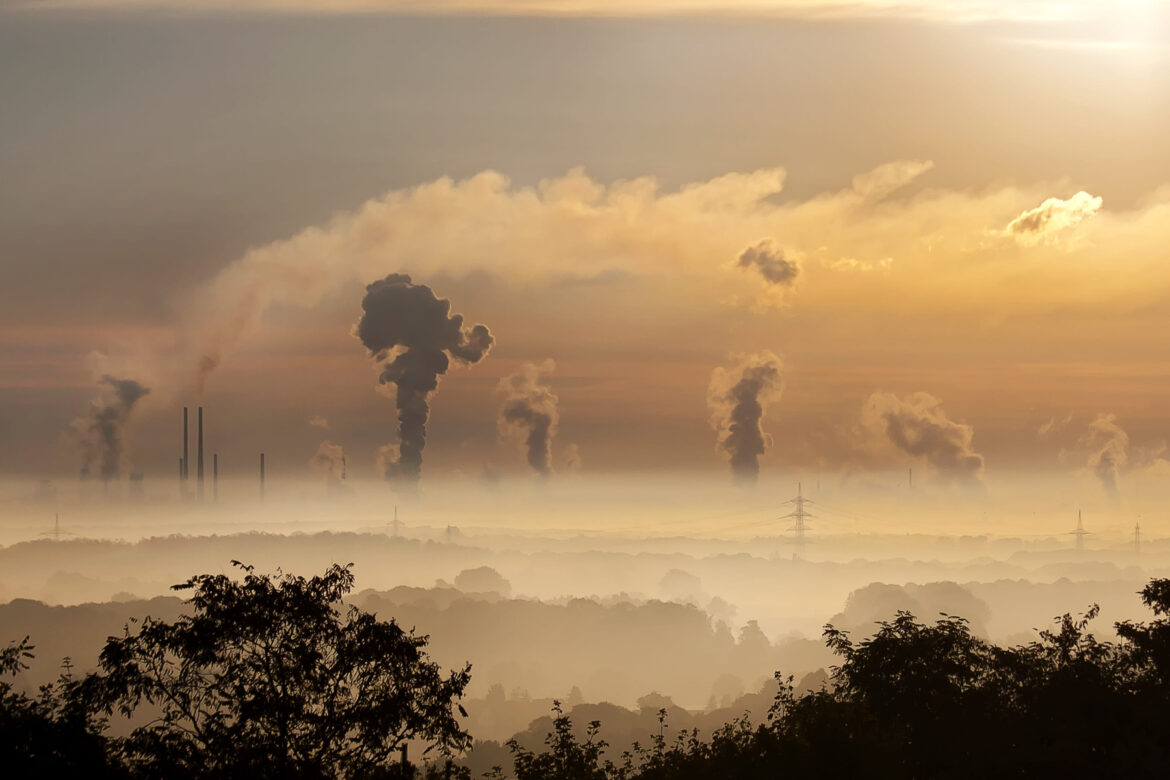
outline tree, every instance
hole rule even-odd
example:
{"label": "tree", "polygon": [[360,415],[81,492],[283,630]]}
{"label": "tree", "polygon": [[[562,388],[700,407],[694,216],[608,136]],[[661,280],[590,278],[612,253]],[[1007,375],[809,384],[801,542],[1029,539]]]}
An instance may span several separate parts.
{"label": "tree", "polygon": [[606,780],[613,768],[602,761],[607,742],[596,738],[601,724],[594,720],[587,725],[585,741],[579,742],[573,735],[571,717],[564,712],[559,701],[554,700],[553,709],[555,716],[553,723],[554,730],[547,735],[545,742],[549,751],[537,754],[525,749],[514,738],[506,743],[513,755],[515,780]]}
{"label": "tree", "polygon": [[340,602],[355,582],[350,566],[332,566],[320,577],[258,575],[251,566],[232,562],[245,573],[241,582],[224,575],[199,575],[173,588],[192,591],[189,614],[171,623],[145,618],[137,629],[109,639],[100,657],[100,672],[87,681],[104,712],[130,717],[144,702],[154,718],[114,744],[123,762],[138,774],[153,776],[241,776],[247,772],[284,777],[353,777],[392,776],[399,749],[419,740],[447,755],[470,745],[470,737],[461,727],[455,712],[470,678],[470,665],[446,675],[424,653],[427,640],[352,606],[343,610]]}
{"label": "tree", "polygon": [[41,686],[35,698],[18,691],[3,677],[14,676],[27,667],[26,660],[33,658],[33,646],[27,637],[0,650],[0,765],[10,777],[75,777],[98,778],[122,776],[117,767],[108,762],[105,740],[100,733],[105,721],[90,709],[80,691],[79,681],[73,677],[68,659],[63,664],[64,670],[55,682]]}

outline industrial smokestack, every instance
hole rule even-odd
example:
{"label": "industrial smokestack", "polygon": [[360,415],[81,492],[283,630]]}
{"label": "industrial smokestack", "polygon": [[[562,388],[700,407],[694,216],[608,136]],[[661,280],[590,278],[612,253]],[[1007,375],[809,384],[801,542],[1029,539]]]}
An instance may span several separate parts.
{"label": "industrial smokestack", "polygon": [[213,501],[218,501],[218,453],[213,454],[212,469]]}
{"label": "industrial smokestack", "polygon": [[188,429],[188,407],[184,406],[183,409],[183,455],[182,460],[183,464],[182,473],[182,477],[185,483],[188,476],[189,452]]}
{"label": "industrial smokestack", "polygon": [[260,498],[262,502],[264,500],[265,486],[265,454],[260,452]]}
{"label": "industrial smokestack", "polygon": [[199,405],[197,416],[197,485],[199,500],[202,501],[204,497],[204,452],[203,429],[203,407]]}

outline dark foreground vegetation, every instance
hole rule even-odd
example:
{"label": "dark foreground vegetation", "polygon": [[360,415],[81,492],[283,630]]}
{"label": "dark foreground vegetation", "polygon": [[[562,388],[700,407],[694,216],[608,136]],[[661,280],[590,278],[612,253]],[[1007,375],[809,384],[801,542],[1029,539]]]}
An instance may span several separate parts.
{"label": "dark foreground vegetation", "polygon": [[[146,618],[106,641],[96,673],[75,677],[67,659],[60,678],[29,696],[11,682],[35,649],[27,638],[0,651],[0,766],[7,777],[226,777],[360,778],[471,777],[458,758],[473,744],[460,722],[471,667],[445,673],[426,656],[427,639],[341,602],[354,584],[349,568],[335,566],[319,577],[267,576],[241,565],[243,576],[201,575],[175,588],[191,592],[187,613],[171,622]],[[1156,617],[1150,623],[1117,623],[1118,642],[1097,641],[1086,629],[1097,608],[1078,618],[1066,615],[1031,644],[1004,649],[975,637],[963,619],[946,615],[929,625],[901,611],[861,642],[829,626],[824,640],[840,660],[822,690],[797,692],[790,679],[777,674],[778,691],[763,723],[755,726],[746,715],[709,734],[693,731],[666,738],[667,725],[618,757],[608,754],[597,721],[577,730],[559,706],[542,750],[508,742],[508,768],[497,767],[486,776],[522,780],[653,780],[675,778],[865,777],[869,778],[1170,777],[1170,580],[1152,580],[1141,595]]]}

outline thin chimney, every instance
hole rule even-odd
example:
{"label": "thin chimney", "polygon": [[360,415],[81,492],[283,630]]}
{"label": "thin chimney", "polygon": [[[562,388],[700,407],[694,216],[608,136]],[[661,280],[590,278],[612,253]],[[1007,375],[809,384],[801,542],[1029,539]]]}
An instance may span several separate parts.
{"label": "thin chimney", "polygon": [[263,502],[265,487],[265,454],[260,452],[260,498]]}
{"label": "thin chimney", "polygon": [[182,477],[185,482],[188,477],[189,451],[188,428],[188,407],[183,406],[183,446],[182,469]]}
{"label": "thin chimney", "polygon": [[213,501],[218,501],[218,454],[214,452],[212,463],[212,471]]}
{"label": "thin chimney", "polygon": [[197,424],[197,485],[199,500],[202,501],[204,496],[204,452],[203,429],[203,407],[199,405],[197,415],[198,419]]}

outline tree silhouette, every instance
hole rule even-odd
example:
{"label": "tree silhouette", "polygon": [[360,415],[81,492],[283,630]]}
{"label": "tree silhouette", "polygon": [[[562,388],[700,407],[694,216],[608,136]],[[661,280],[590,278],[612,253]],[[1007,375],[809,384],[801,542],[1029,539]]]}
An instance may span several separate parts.
{"label": "tree silhouette", "polygon": [[100,735],[105,721],[88,706],[86,699],[80,694],[81,684],[73,677],[68,659],[63,663],[64,670],[55,682],[42,686],[35,697],[16,691],[11,683],[3,678],[15,675],[27,667],[26,661],[32,658],[34,647],[27,637],[0,650],[0,766],[9,777],[75,777],[100,778],[121,776],[121,772],[108,759],[105,740]]}
{"label": "tree silhouette", "polygon": [[171,623],[147,618],[134,630],[109,639],[100,657],[100,672],[87,681],[95,702],[108,714],[134,715],[144,703],[154,718],[112,744],[124,764],[137,774],[154,777],[214,776],[345,777],[392,776],[399,749],[416,739],[445,754],[465,748],[471,741],[454,714],[470,677],[469,666],[445,676],[425,655],[426,640],[354,607],[343,610],[339,600],[353,588],[351,567],[334,565],[321,576],[308,577],[259,575],[249,566],[232,562],[246,573],[241,582],[224,575],[199,575],[174,588],[192,591],[189,614]]}

